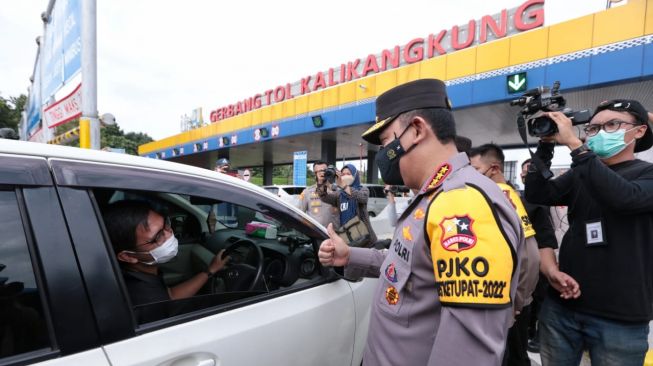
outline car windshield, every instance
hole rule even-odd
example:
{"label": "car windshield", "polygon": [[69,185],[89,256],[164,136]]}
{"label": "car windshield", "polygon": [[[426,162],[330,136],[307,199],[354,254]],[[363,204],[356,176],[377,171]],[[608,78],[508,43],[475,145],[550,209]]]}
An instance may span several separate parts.
{"label": "car windshield", "polygon": [[282,189],[290,195],[297,195],[301,194],[305,187],[286,187]]}
{"label": "car windshield", "polygon": [[279,193],[279,188],[277,187],[262,187],[266,190],[276,195]]}

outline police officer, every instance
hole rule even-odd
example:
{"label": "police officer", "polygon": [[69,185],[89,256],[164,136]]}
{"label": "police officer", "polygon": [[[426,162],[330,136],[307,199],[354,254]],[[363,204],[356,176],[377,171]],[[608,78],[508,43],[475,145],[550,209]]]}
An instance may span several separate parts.
{"label": "police officer", "polygon": [[533,293],[538,282],[539,264],[538,244],[536,240],[536,232],[524,205],[515,189],[507,182],[503,173],[505,158],[503,151],[497,144],[489,143],[471,149],[468,155],[472,166],[499,186],[506,196],[520,217],[526,240],[524,245],[519,253],[520,267],[519,281],[514,303],[515,322],[509,330],[505,355],[503,364],[507,366],[518,366],[525,365],[530,366],[530,360],[527,353],[528,329]]}
{"label": "police officer", "polygon": [[363,360],[365,365],[501,365],[519,269],[516,253],[525,242],[518,215],[497,185],[477,172],[470,164],[465,153],[457,153],[454,138],[456,134],[455,125],[443,82],[435,79],[421,79],[397,86],[378,97],[376,103],[376,123],[361,136],[368,142],[383,146],[375,157],[385,183],[396,185],[404,184],[416,192],[415,198],[399,219],[390,249],[382,250],[349,247],[328,227],[330,238],[322,243],[318,254],[322,265],[345,266],[346,276],[362,275],[381,278],[373,298],[369,334]]}
{"label": "police officer", "polygon": [[323,161],[318,161],[313,164],[313,169],[315,176],[316,184],[308,187],[300,194],[300,209],[315,219],[321,224],[326,227],[331,223],[335,226],[335,228],[339,227],[339,212],[338,208],[322,201],[317,191],[318,188],[327,185],[328,192],[333,192],[325,178],[325,172],[327,168],[327,163]]}
{"label": "police officer", "polygon": [[225,158],[219,158],[216,162],[215,171],[225,174],[229,174],[228,173],[230,170],[231,165],[229,160]]}

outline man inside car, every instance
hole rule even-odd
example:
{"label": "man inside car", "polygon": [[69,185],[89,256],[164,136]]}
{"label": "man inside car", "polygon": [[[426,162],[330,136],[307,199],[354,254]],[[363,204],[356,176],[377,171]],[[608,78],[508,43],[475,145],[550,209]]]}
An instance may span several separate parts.
{"label": "man inside car", "polygon": [[151,205],[143,201],[125,200],[113,203],[109,206],[104,215],[104,220],[114,251],[122,269],[123,276],[131,301],[134,306],[162,301],[188,298],[196,294],[214,274],[223,269],[230,257],[222,258],[224,250],[220,251],[213,259],[206,270],[177,285],[169,287],[165,284],[158,266],[171,260],[177,255],[178,247],[178,242],[171,227],[169,219],[153,209]]}

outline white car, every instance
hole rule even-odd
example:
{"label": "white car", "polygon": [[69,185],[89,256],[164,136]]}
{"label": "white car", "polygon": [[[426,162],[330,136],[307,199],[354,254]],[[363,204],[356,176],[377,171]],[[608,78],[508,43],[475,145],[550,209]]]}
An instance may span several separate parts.
{"label": "white car", "polygon": [[306,187],[307,186],[283,185],[270,185],[266,186],[263,186],[264,189],[278,196],[278,197],[296,207],[298,207],[300,202],[300,196]]}
{"label": "white car", "polygon": [[394,218],[394,220],[390,218],[390,211],[389,209],[390,205],[387,205],[377,216],[369,218],[371,225],[376,235],[379,240],[388,239],[392,239],[395,231],[395,223],[401,214],[408,206],[410,198],[408,197],[395,197],[395,209],[397,217]]}
{"label": "white car", "polygon": [[[327,235],[323,227],[302,212],[252,184],[208,170],[164,161],[104,152],[0,139],[0,221],[2,225],[0,244],[0,359],[1,365],[92,365],[96,366],[249,365],[360,365],[368,328],[371,298],[377,279],[347,282],[329,268],[321,267],[316,256],[317,247]],[[132,306],[102,215],[108,204],[125,199],[146,200],[167,213],[179,242],[179,255],[161,267],[166,285],[174,285],[205,269],[215,253],[226,247],[232,258],[229,265],[193,297]],[[276,228],[274,235],[255,236],[247,228],[255,220]]]}
{"label": "white car", "polygon": [[367,206],[368,213],[370,217],[374,217],[380,214],[384,210],[388,203],[386,195],[384,191],[384,185],[374,184],[367,184],[363,184],[363,186],[368,188],[369,192],[369,196]]}

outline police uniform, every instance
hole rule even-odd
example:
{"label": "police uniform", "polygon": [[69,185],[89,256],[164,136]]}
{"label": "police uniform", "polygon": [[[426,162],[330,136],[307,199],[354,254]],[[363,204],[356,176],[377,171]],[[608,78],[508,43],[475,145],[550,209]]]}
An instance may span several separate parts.
{"label": "police uniform", "polygon": [[306,188],[300,195],[300,209],[315,219],[321,224],[326,227],[329,223],[333,223],[335,229],[339,227],[339,213],[338,208],[323,202],[317,192],[317,185],[313,185]]}
{"label": "police uniform", "polygon": [[[500,188],[475,170],[464,153],[459,153],[437,168],[422,186],[409,206],[399,218],[389,250],[350,248],[349,262],[345,268],[346,276],[379,276],[380,281],[373,296],[369,334],[363,360],[364,365],[500,365],[504,349],[508,326],[512,315],[512,300],[515,292],[519,267],[516,255],[524,241],[519,218]],[[398,94],[377,98],[377,123],[362,136],[367,140],[379,144],[378,133],[391,120],[384,117],[419,108],[446,107],[443,82],[417,80],[415,87],[405,84],[387,92]],[[379,102],[386,102],[398,108],[379,108]]]}
{"label": "police uniform", "polygon": [[511,186],[505,183],[497,183],[500,188],[518,214],[525,237],[525,244],[518,253],[520,265],[519,281],[514,301],[514,309],[520,311],[532,302],[532,296],[537,284],[539,276],[539,253],[535,230],[519,195]]}

